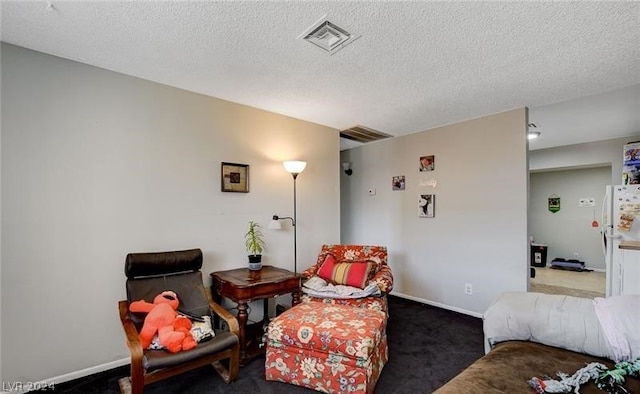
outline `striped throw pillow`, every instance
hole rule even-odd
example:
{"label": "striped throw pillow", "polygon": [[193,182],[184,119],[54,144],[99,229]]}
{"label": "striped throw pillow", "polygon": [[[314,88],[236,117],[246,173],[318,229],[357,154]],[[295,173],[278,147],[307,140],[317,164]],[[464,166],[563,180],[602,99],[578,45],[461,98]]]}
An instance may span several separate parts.
{"label": "striped throw pillow", "polygon": [[356,287],[363,289],[366,287],[369,278],[376,266],[376,263],[371,261],[352,261],[338,262],[335,256],[331,254],[327,254],[323,263],[317,272],[318,276],[336,285],[344,285]]}

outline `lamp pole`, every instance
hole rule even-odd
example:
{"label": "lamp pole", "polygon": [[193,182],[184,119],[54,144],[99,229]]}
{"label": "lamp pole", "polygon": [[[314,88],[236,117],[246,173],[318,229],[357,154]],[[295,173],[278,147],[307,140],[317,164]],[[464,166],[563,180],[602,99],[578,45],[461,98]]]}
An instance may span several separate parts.
{"label": "lamp pole", "polygon": [[297,221],[297,204],[296,187],[296,183],[297,177],[299,173],[292,173],[294,185],[293,192],[294,205],[293,214],[293,219],[292,223],[294,232],[294,273],[298,274],[297,273],[297,225],[296,227]]}

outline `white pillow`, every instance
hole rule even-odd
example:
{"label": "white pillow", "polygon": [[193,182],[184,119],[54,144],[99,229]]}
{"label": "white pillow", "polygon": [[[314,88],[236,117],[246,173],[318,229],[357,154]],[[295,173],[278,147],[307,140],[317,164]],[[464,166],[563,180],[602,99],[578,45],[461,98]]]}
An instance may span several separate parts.
{"label": "white pillow", "polygon": [[589,299],[560,295],[554,295],[526,292],[506,292],[499,296],[483,315],[486,353],[497,343],[510,340],[521,340],[534,342],[600,357],[613,358],[613,352],[600,326],[594,308],[593,300]]}
{"label": "white pillow", "polygon": [[196,342],[200,343],[212,339],[215,335],[213,328],[212,330],[211,317],[209,316],[202,316],[201,321],[198,319],[192,319],[192,324],[191,333],[194,338]]}
{"label": "white pillow", "polygon": [[629,361],[640,357],[640,295],[622,295],[606,298],[596,298],[594,301],[595,311],[598,317],[603,331],[614,353],[614,361]]}

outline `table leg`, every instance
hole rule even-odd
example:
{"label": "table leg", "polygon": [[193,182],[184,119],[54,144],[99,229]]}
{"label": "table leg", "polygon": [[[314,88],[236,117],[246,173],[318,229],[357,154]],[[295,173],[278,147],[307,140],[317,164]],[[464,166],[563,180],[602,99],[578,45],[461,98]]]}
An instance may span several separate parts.
{"label": "table leg", "polygon": [[240,360],[241,366],[245,360],[247,356],[246,351],[246,343],[245,339],[246,333],[246,329],[248,318],[248,314],[247,312],[248,306],[246,302],[239,302],[237,306],[238,310],[237,318],[239,325],[239,329],[240,339],[239,337],[240,345]]}
{"label": "table leg", "polygon": [[267,324],[269,320],[269,307],[268,298],[264,298],[266,299],[263,299],[263,318],[262,320],[263,326]]}
{"label": "table leg", "polygon": [[[210,289],[211,291],[212,298],[214,302],[220,305],[222,305],[222,297],[218,291],[215,286],[215,284],[212,284]],[[213,313],[213,328],[218,329],[222,328],[221,327],[221,320],[218,314],[217,313]]]}
{"label": "table leg", "polygon": [[292,306],[294,306],[300,303],[301,299],[300,301],[301,294],[299,290],[295,290],[297,291],[292,292]]}

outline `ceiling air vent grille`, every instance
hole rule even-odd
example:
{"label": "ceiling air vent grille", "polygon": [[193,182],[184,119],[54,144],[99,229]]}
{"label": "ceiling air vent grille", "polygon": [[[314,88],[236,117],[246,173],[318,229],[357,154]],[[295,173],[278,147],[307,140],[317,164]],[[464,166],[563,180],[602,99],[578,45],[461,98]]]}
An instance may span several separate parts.
{"label": "ceiling air vent grille", "polygon": [[340,27],[326,19],[326,15],[300,35],[299,37],[315,45],[315,46],[332,55],[350,43],[356,40],[360,36],[349,32],[345,29]]}
{"label": "ceiling air vent grille", "polygon": [[386,134],[360,125],[359,125],[340,131],[340,137],[359,142],[364,143],[380,140],[392,137],[392,135]]}

